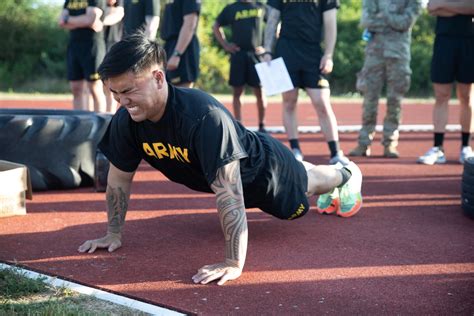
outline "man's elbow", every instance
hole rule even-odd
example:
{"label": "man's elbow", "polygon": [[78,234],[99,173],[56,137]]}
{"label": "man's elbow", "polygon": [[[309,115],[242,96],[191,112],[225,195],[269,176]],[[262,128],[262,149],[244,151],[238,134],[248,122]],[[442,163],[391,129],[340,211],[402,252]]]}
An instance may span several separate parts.
{"label": "man's elbow", "polygon": [[197,29],[198,19],[198,18],[197,14],[193,13],[193,14],[186,15],[184,18],[184,22],[183,25],[188,31],[193,32]]}

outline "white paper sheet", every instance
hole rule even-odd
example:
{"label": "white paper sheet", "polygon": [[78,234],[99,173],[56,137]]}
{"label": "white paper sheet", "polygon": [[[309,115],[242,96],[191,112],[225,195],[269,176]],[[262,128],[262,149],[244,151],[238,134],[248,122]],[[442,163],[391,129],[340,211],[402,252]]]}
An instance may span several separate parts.
{"label": "white paper sheet", "polygon": [[269,63],[265,62],[257,63],[255,67],[263,88],[266,95],[269,96],[292,90],[294,87],[283,59],[281,57],[274,59]]}

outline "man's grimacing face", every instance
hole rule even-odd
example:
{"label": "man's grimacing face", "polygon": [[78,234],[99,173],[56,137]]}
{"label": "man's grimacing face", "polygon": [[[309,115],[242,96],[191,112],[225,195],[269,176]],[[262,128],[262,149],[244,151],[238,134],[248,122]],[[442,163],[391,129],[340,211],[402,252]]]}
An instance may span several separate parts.
{"label": "man's grimacing face", "polygon": [[167,87],[165,83],[165,74],[157,65],[136,75],[130,71],[117,76],[112,77],[104,81],[105,84],[113,94],[114,98],[126,109],[134,121],[139,122],[146,120],[157,122],[163,114],[166,103],[167,91]]}

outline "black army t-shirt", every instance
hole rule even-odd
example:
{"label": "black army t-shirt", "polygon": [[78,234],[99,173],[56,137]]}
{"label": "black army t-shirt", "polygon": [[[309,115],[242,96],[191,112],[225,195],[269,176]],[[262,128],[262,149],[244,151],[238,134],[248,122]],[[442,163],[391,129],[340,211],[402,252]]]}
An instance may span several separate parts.
{"label": "black army t-shirt", "polygon": [[[205,192],[212,192],[210,185],[214,180],[218,169],[234,160],[240,160],[242,181],[244,185],[244,195],[247,201],[248,191],[260,181],[266,181],[264,177],[256,177],[261,170],[265,160],[265,151],[261,142],[256,134],[245,129],[240,123],[236,122],[226,108],[212,97],[196,89],[179,88],[169,85],[169,94],[164,115],[159,122],[154,123],[150,121],[137,122],[133,121],[125,108],[119,109],[112,119],[99,147],[115,167],[127,172],[134,172],[142,159],[163,173],[167,178],[195,190]],[[246,183],[252,183],[251,187],[245,187]]]}
{"label": "black army t-shirt", "polygon": [[178,38],[180,30],[183,24],[183,16],[193,13],[197,13],[199,15],[201,7],[201,0],[168,0],[165,7],[162,22],[160,26],[160,30],[161,38],[165,41]]}
{"label": "black army t-shirt", "polygon": [[[103,19],[106,6],[106,0],[66,0],[64,5],[64,9],[67,9],[69,13],[69,16],[77,16],[81,15],[86,14],[87,7],[96,7],[102,10],[102,15],[101,19]],[[103,38],[103,32],[96,32],[90,28],[79,28],[70,30],[70,42],[99,40]]]}
{"label": "black army t-shirt", "polygon": [[231,27],[231,37],[230,41],[236,44],[243,50],[250,51],[254,51],[256,47],[262,45],[262,28],[265,11],[264,5],[260,3],[243,2],[239,1],[226,6],[222,11],[217,18],[218,25]]}
{"label": "black army t-shirt", "polygon": [[321,34],[323,23],[323,12],[340,7],[339,6],[339,0],[268,0],[267,5],[279,10],[281,19],[281,29],[280,36],[284,38],[302,40],[309,43],[318,44],[321,42]]}
{"label": "black army t-shirt", "polygon": [[124,34],[132,34],[141,28],[145,27],[146,23],[146,16],[160,16],[160,0],[124,0],[124,9],[125,13],[124,18]]}

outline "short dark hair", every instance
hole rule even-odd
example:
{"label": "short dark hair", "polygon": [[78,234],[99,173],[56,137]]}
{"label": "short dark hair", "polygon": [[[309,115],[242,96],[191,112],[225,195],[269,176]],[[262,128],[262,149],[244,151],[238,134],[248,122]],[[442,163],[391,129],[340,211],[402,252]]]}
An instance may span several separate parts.
{"label": "short dark hair", "polygon": [[166,67],[166,62],[167,58],[164,50],[157,42],[148,39],[143,31],[139,31],[127,36],[117,43],[113,45],[108,53],[107,53],[98,69],[98,72],[102,80],[106,80],[111,77],[117,76],[130,71],[137,74],[155,64],[160,65],[164,70]]}

